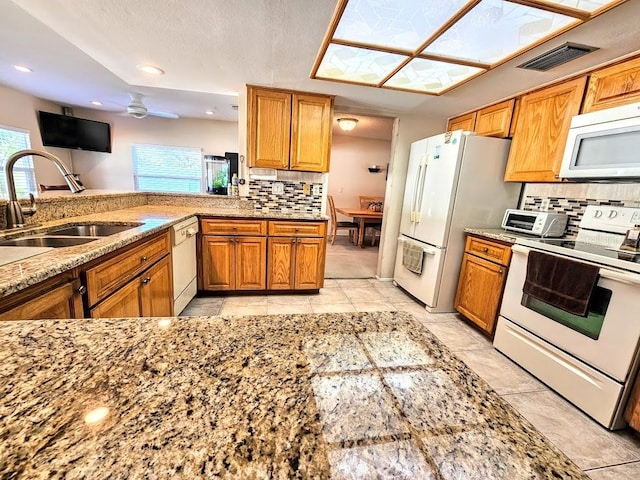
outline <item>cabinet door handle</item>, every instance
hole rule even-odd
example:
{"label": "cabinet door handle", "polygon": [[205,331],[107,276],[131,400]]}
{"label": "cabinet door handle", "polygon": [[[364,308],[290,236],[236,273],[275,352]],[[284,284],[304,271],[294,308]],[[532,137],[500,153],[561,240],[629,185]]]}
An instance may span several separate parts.
{"label": "cabinet door handle", "polygon": [[481,250],[485,253],[487,253],[489,251],[488,247],[485,247]]}
{"label": "cabinet door handle", "polygon": [[142,280],[142,283],[146,285],[147,284],[151,281],[151,278],[149,277],[147,277]]}
{"label": "cabinet door handle", "polygon": [[85,285],[81,285],[81,286],[77,288],[77,293],[81,295],[84,295],[87,291],[87,289]]}
{"label": "cabinet door handle", "polygon": [[142,256],[140,260],[142,264],[143,263],[147,261],[147,257],[146,256]]}

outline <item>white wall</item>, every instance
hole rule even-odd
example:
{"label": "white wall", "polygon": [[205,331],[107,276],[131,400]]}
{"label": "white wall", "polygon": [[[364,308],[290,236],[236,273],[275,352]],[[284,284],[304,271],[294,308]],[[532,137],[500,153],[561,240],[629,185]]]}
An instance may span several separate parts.
{"label": "white wall", "polygon": [[[56,156],[72,170],[72,161],[69,150],[65,149],[49,147],[43,148],[38,124],[37,111],[41,110],[56,113],[62,113],[61,107],[54,103],[40,99],[7,87],[0,85],[0,125],[28,130],[30,134],[31,148],[39,150],[44,150]],[[34,169],[37,183],[48,184],[65,184],[64,180],[54,164],[41,157],[33,157]]]}
{"label": "white wall", "polygon": [[[346,207],[359,207],[359,195],[367,195],[384,197],[386,186],[386,168],[391,158],[391,141],[362,138],[342,135],[334,135],[332,140],[330,168],[328,178],[328,195],[332,195],[337,206]],[[375,173],[370,173],[367,168],[371,165],[379,165],[384,167],[382,171]]]}
{"label": "white wall", "polygon": [[194,119],[169,119],[150,116],[141,119],[95,110],[74,108],[74,116],[111,123],[112,132],[112,153],[72,151],[73,165],[86,187],[92,189],[133,190],[134,186],[131,148],[133,144],[152,144],[201,148],[204,154],[224,155],[225,152],[238,152],[238,124],[234,122]]}

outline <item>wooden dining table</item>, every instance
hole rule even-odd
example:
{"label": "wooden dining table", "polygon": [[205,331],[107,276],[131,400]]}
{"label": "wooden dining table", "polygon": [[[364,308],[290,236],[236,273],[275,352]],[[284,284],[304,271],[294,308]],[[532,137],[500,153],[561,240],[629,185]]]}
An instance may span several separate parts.
{"label": "wooden dining table", "polygon": [[353,218],[355,222],[359,224],[358,233],[357,245],[364,249],[365,221],[369,219],[378,219],[382,220],[383,216],[383,212],[378,212],[366,209],[356,208],[346,208],[344,207],[340,208],[336,207],[336,212]]}

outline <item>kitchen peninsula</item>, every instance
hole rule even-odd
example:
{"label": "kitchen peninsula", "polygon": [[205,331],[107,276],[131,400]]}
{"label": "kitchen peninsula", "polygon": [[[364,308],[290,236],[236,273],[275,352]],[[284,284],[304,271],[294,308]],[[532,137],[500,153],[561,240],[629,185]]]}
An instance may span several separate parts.
{"label": "kitchen peninsula", "polygon": [[357,470],[366,478],[381,476],[399,478],[478,478],[585,479],[589,478],[408,314],[393,312],[237,317],[155,318],[0,322],[0,378],[0,477],[5,478],[220,478],[351,478]]}
{"label": "kitchen peninsula", "polygon": [[[264,252],[262,259],[266,264],[266,225],[273,226],[269,234],[275,238],[291,236],[290,243],[303,243],[297,236],[305,234],[305,227],[313,226],[313,232],[305,235],[314,237],[314,245],[320,245],[315,250],[307,249],[305,253],[307,262],[314,262],[312,271],[317,282],[302,286],[306,289],[317,289],[321,287],[324,268],[324,238],[326,230],[326,218],[319,213],[302,211],[272,212],[256,209],[246,200],[200,195],[180,195],[149,193],[120,193],[84,192],[80,194],[38,199],[39,210],[31,220],[37,224],[18,231],[0,230],[0,237],[10,238],[18,236],[44,234],[56,227],[81,223],[126,223],[133,228],[80,245],[53,249],[15,262],[0,265],[0,313],[7,308],[6,300],[8,296],[44,281],[102,258],[130,245],[134,246],[147,239],[166,231],[170,226],[195,215],[205,218],[224,218],[236,223],[231,227],[241,228],[244,221],[258,223],[263,231],[262,241]],[[266,289],[267,277],[262,281]],[[9,250],[15,247],[1,247]]]}

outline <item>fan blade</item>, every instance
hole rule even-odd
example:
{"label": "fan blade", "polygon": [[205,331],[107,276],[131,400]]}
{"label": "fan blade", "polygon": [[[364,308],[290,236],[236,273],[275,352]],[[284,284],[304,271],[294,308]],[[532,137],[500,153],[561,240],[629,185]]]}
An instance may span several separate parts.
{"label": "fan blade", "polygon": [[165,118],[174,119],[180,119],[179,115],[172,113],[168,112],[152,111],[148,111],[148,115]]}

